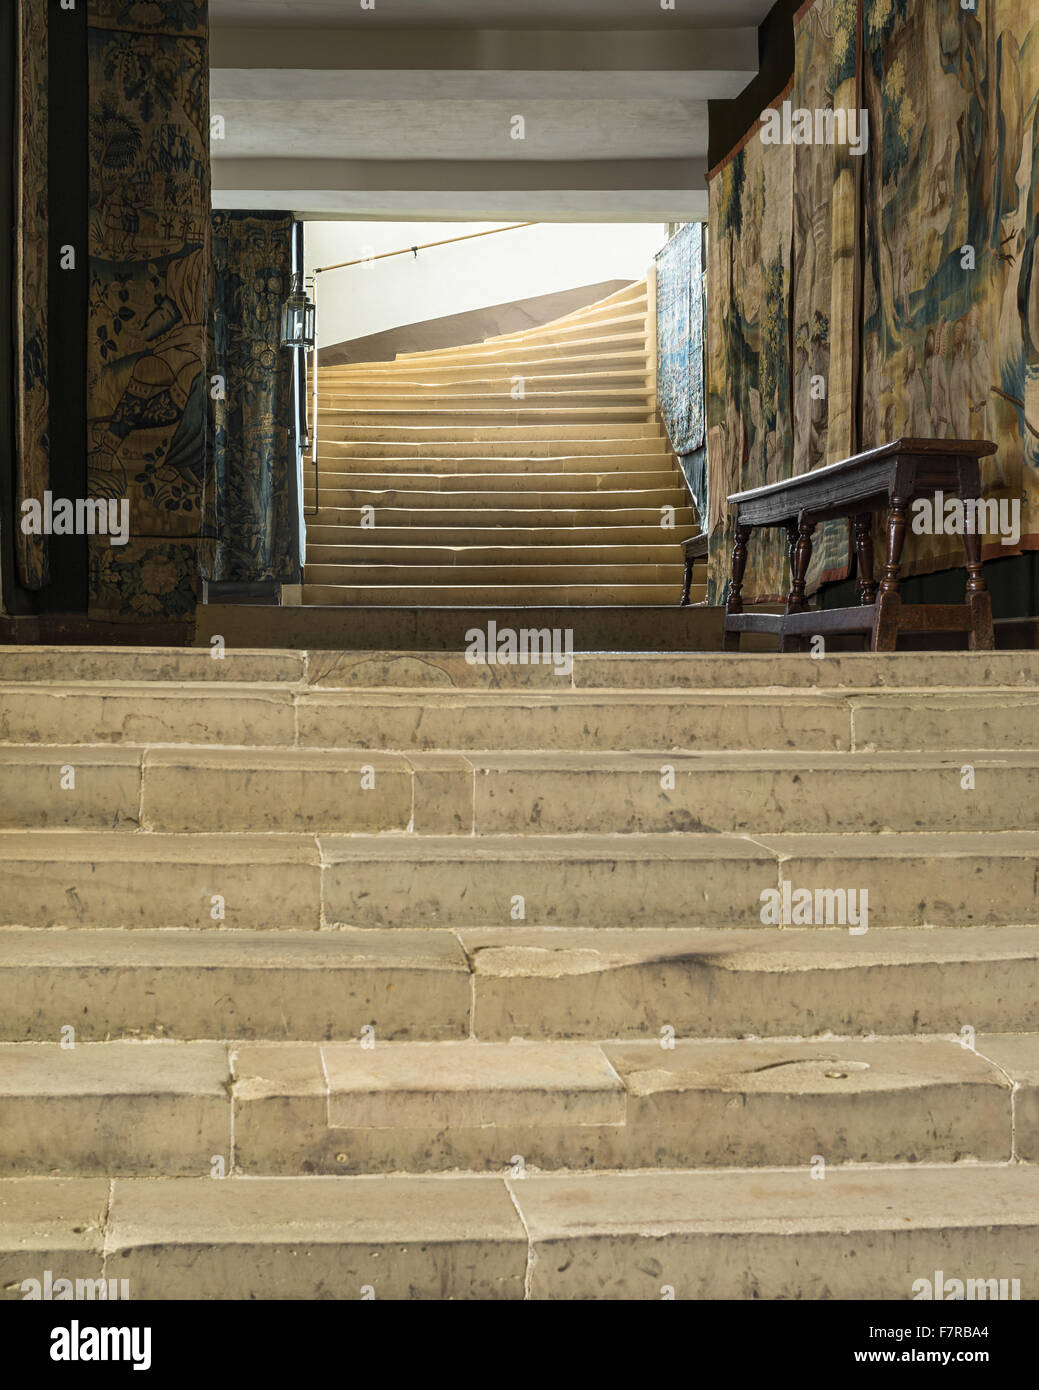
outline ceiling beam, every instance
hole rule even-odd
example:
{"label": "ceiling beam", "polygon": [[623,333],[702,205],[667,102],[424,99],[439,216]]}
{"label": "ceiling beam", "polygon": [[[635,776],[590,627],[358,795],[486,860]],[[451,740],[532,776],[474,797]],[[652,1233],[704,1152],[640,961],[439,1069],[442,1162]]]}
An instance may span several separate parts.
{"label": "ceiling beam", "polygon": [[754,28],[656,31],[640,30],[588,31],[551,31],[407,29],[362,32],[339,29],[214,28],[210,36],[210,60],[212,69],[253,70],[333,71],[341,73],[476,72],[500,73],[575,72],[594,74],[673,72],[716,85],[717,89],[701,93],[709,98],[731,96],[754,77],[758,71],[757,32]]}

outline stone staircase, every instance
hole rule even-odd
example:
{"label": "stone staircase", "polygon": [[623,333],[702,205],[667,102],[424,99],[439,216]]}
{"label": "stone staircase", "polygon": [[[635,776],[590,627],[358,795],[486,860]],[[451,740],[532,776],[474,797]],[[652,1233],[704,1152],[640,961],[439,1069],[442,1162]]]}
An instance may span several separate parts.
{"label": "stone staircase", "polygon": [[[390,362],[332,366],[318,371],[319,492],[315,494],[313,469],[304,469],[307,547],[303,600],[306,605],[471,606],[649,605],[677,603],[682,583],[681,541],[699,532],[689,494],[656,411],[655,304],[644,280],[546,325],[456,348],[405,354]],[[691,593],[694,603],[705,596],[702,581]]]}
{"label": "stone staircase", "polygon": [[[1038,653],[1022,652],[828,656],[581,655],[565,678],[546,666],[481,667],[449,654],[0,648],[0,1291],[18,1299],[25,1278],[128,1278],[133,1299],[358,1298],[518,1299],[909,1298],[922,1277],[1019,1278],[1024,1299],[1039,1290],[1039,802]],[[847,920],[762,924],[762,898],[802,889],[868,893],[868,931]]]}

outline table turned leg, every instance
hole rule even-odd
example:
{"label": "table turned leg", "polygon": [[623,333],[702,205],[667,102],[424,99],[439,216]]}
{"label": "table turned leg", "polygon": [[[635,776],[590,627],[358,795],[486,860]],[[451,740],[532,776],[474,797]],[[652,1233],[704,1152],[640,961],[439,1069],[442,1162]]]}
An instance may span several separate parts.
{"label": "table turned leg", "polygon": [[[791,547],[791,585],[788,598],[787,613],[800,613],[808,607],[805,592],[807,574],[811,558],[813,546],[812,538],[817,524],[801,518],[796,528],[796,536]],[[788,535],[794,536],[794,528],[788,527]]]}
{"label": "table turned leg", "polygon": [[742,595],[742,587],[746,565],[748,549],[748,543],[752,530],[751,526],[738,524],[735,531],[735,540],[732,553],[730,590],[726,607],[728,613],[743,613]]}
{"label": "table turned leg", "polygon": [[980,533],[973,529],[972,508],[967,504],[975,499],[965,499],[965,514],[970,520],[964,530],[963,539],[967,575],[966,602],[970,612],[971,624],[968,637],[968,647],[972,650],[992,650],[994,646],[994,631],[991,607],[991,601],[982,567],[982,539]]}
{"label": "table turned leg", "polygon": [[884,568],[884,576],[879,587],[880,595],[898,594],[899,586],[898,579],[906,530],[907,498],[892,498],[889,507],[886,556]]}
{"label": "table turned leg", "polygon": [[894,496],[889,502],[886,555],[883,578],[880,583],[875,605],[876,611],[871,644],[872,650],[891,652],[897,650],[897,640],[900,629],[901,601],[899,590],[899,574],[906,529],[907,498]]}
{"label": "table turned leg", "polygon": [[876,599],[878,586],[874,578],[874,554],[872,538],[872,513],[861,513],[854,518],[854,531],[858,570],[857,586],[861,605],[872,605]]}
{"label": "table turned leg", "polygon": [[[748,543],[753,527],[737,523],[735,530],[735,539],[732,552],[730,589],[726,604],[726,614],[738,614],[743,612],[742,587],[746,567]],[[740,642],[740,633],[725,630],[723,636],[723,649],[727,652],[738,652]]]}
{"label": "table turned leg", "polygon": [[689,604],[694,563],[691,558],[686,558],[684,564],[684,574],[683,585],[680,602],[680,606],[688,606]]}

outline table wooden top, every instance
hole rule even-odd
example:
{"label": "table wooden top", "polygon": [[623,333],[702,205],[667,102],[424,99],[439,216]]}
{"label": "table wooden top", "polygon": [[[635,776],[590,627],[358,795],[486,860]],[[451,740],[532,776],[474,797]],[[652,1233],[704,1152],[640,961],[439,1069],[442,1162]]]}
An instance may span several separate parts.
{"label": "table wooden top", "polygon": [[867,464],[874,464],[889,460],[893,462],[904,456],[927,456],[933,461],[945,456],[952,462],[966,458],[975,460],[996,453],[997,445],[989,440],[959,440],[909,437],[900,439],[836,462],[776,482],[727,496],[728,504],[737,504],[765,498],[788,492],[797,485],[813,491],[817,484],[823,485]]}

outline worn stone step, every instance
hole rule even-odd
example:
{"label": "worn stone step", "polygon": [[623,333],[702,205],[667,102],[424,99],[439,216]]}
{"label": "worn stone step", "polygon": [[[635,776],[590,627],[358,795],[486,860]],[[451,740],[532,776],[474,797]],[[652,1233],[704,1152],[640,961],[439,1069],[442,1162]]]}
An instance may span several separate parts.
{"label": "worn stone step", "polygon": [[0,1277],[5,1297],[21,1298],[21,1280],[49,1269],[74,1278],[100,1278],[103,1273],[128,1281],[131,1301],[259,1298],[282,1299],[363,1299],[369,1289],[378,1299],[523,1299],[529,1244],[512,1199],[502,1179],[476,1176],[464,1178],[328,1178],[250,1180],[197,1178],[149,1179],[8,1179],[0,1181]]}
{"label": "worn stone step", "polygon": [[[303,605],[352,606],[384,605],[425,608],[510,607],[581,606],[598,604],[608,597],[611,605],[646,606],[675,602],[676,588],[674,583],[664,584],[637,583],[620,585],[591,583],[573,584],[513,584],[507,581],[493,585],[388,585],[375,588],[369,584],[351,586],[306,582],[306,575],[303,590]],[[699,585],[691,593],[691,602],[700,602],[705,596],[705,585]]]}
{"label": "worn stone step", "polygon": [[96,681],[224,683],[248,684],[290,684],[303,682],[306,672],[306,652],[225,648],[222,660],[213,658],[209,649],[88,646],[34,646],[0,645],[0,683],[20,682],[70,684]]}
{"label": "worn stone step", "polygon": [[[573,507],[558,505],[543,508],[527,505],[510,506],[500,502],[502,494],[491,494],[500,500],[492,505],[412,505],[406,501],[394,506],[385,501],[367,504],[377,506],[375,528],[369,528],[366,534],[396,528],[464,528],[485,531],[489,528],[543,528],[545,532],[560,531],[566,528],[637,528],[651,531],[658,539],[662,532],[660,507],[641,500],[626,505]],[[360,502],[350,507],[322,506],[314,516],[319,527],[361,527],[366,517]],[[687,503],[676,504],[676,521],[682,523],[681,510]],[[686,517],[686,525],[693,529],[692,519]]]}
{"label": "worn stone step", "polygon": [[[468,490],[450,489],[442,491],[428,486],[430,479],[425,479],[426,487],[366,487],[361,485],[335,490],[322,488],[321,511],[375,506],[377,519],[380,508],[445,509],[456,507],[461,514],[485,508],[489,511],[527,509],[544,510],[551,525],[551,511],[572,509],[596,511],[688,505],[687,495],[671,473],[661,480],[650,473],[644,486],[634,488],[619,486],[599,489],[587,486],[589,475],[576,475],[573,487],[537,491],[521,487],[509,489],[482,488],[482,479],[473,479],[474,486]],[[305,499],[312,504],[312,496]]]}
{"label": "worn stone step", "polygon": [[[962,699],[974,705],[982,728],[984,700],[1002,701],[1010,693],[1027,697],[1039,682],[1039,651],[840,653],[815,661],[800,655],[759,654],[591,652],[578,646],[572,684],[585,689],[711,691],[845,689],[868,695],[871,690],[904,691],[909,699],[922,693],[942,705]],[[226,645],[223,659],[214,660],[209,648],[180,648],[40,646],[0,646],[0,682],[67,685],[111,681],[135,683],[193,682],[265,685],[306,684],[309,664],[321,673],[363,667],[385,673],[374,684],[401,684],[394,671],[405,671],[414,684],[467,682],[484,677],[465,660],[463,633],[456,652],[359,649],[342,652],[238,648]],[[500,667],[495,678],[523,682],[541,677],[536,668]],[[566,528],[557,543],[588,534],[625,537],[624,529]],[[380,540],[408,538],[416,533],[402,530],[392,536],[380,529]],[[482,534],[517,540],[510,532],[491,528]],[[357,527],[349,535],[371,541],[373,532]],[[659,524],[634,534],[660,538]],[[1012,736],[1009,716],[999,731],[1000,739]]]}
{"label": "worn stone step", "polygon": [[421,427],[463,428],[484,423],[489,426],[524,426],[540,423],[550,428],[562,425],[578,425],[585,421],[592,431],[601,421],[642,423],[652,419],[647,402],[628,405],[576,404],[529,406],[510,400],[462,411],[444,403],[439,405],[423,404],[413,407],[405,405],[385,405],[370,407],[354,405],[344,408],[326,405],[319,412],[319,439],[322,426],[375,427],[386,431],[386,438],[402,429]]}
{"label": "worn stone step", "polygon": [[[487,478],[500,475],[518,475],[533,480],[545,475],[628,474],[647,470],[674,469],[674,454],[663,444],[653,451],[639,449],[626,453],[605,450],[598,454],[565,454],[558,456],[530,456],[525,454],[451,457],[441,453],[435,456],[412,454],[398,458],[383,456],[345,455],[338,447],[327,454],[322,451],[319,472],[322,487],[340,477],[349,477],[354,473],[377,473],[390,476],[409,475],[431,476],[479,475]],[[307,486],[313,484],[313,467],[305,467],[304,481]]]}
{"label": "worn stone step", "polygon": [[125,1038],[352,1039],[372,1026],[381,1040],[466,1038],[471,1024],[471,972],[464,949],[453,932],[376,931],[352,932],[159,929],[134,932],[107,929],[55,932],[36,928],[0,928],[0,1036],[6,1041],[49,1041],[71,1023],[80,1042]]}
{"label": "worn stone step", "polygon": [[[660,448],[665,435],[657,422],[614,422],[597,420],[594,425],[557,423],[437,425],[409,426],[345,425],[338,427],[340,439],[371,443],[391,443],[394,451],[404,445],[421,444],[442,447],[445,443],[451,446],[449,452],[462,454],[468,451],[454,447],[466,441],[481,444],[478,453],[498,451],[482,448],[487,443],[508,446],[535,444],[534,453],[551,443],[551,452],[588,453],[606,447],[609,440],[625,440],[622,452],[636,452],[629,442],[638,439],[652,442],[645,446],[652,452]],[[567,450],[558,450],[555,443],[566,440]]]}
{"label": "worn stone step", "polygon": [[330,924],[362,926],[458,926],[725,927],[762,925],[763,893],[781,892],[781,886],[829,890],[866,891],[870,927],[1012,925],[1036,921],[1035,860],[1039,852],[1037,832],[880,835],[774,835],[747,837],[713,834],[660,835],[416,837],[320,837],[325,866],[325,915]]}
{"label": "worn stone step", "polygon": [[0,1172],[12,1175],[207,1175],[214,1155],[231,1155],[228,1047],[216,1042],[113,1042],[105,1043],[0,1043]]}
{"label": "worn stone step", "polygon": [[665,546],[670,554],[685,540],[699,533],[696,524],[684,524],[677,516],[675,528],[662,531],[659,514],[654,523],[644,526],[585,526],[574,524],[516,527],[493,526],[405,526],[379,525],[375,537],[371,527],[318,524],[308,528],[308,554],[325,546],[345,544],[363,546],[378,545],[464,548],[485,546],[535,549],[550,546],[578,552],[596,547],[611,549],[615,546],[646,548]]}
{"label": "worn stone step", "polygon": [[[927,753],[849,754],[821,750],[622,753],[572,750],[444,753],[308,748],[235,749],[179,747],[101,750],[46,747],[0,748],[0,782],[30,788],[21,804],[8,799],[4,825],[141,827],[158,831],[309,831],[314,833],[412,831],[422,834],[526,835],[696,832],[765,835],[823,832],[888,834],[892,832],[1009,831],[1030,823],[1039,785],[1039,753],[1029,750],[1008,755]],[[60,769],[79,766],[75,791],[61,790]],[[974,788],[962,787],[964,766],[973,768]]]}
{"label": "worn stone step", "polygon": [[661,692],[605,692],[596,694],[568,689],[565,674],[546,692],[491,691],[341,692],[313,690],[298,698],[298,735],[300,743],[312,746],[428,750],[447,748],[475,750],[509,746],[516,749],[561,750],[636,748],[756,748],[849,749],[851,712],[839,693],[795,693],[778,697],[766,694],[689,694],[683,697]]}
{"label": "worn stone step", "polygon": [[652,929],[528,927],[518,924],[496,928],[312,932],[94,929],[58,933],[36,928],[0,928],[0,1038],[52,1041],[71,1020],[83,1042],[126,1037],[357,1040],[369,1024],[383,1040],[476,1037],[484,1041],[623,1038],[714,1037],[936,1033],[1033,1027],[1039,980],[1039,927],[891,928],[856,936],[837,928]]}
{"label": "worn stone step", "polygon": [[[318,394],[319,418],[336,417],[338,411],[365,418],[374,413],[406,413],[410,417],[440,417],[454,413],[460,421],[500,413],[541,418],[541,412],[580,412],[580,418],[599,410],[608,418],[647,418],[652,410],[655,392],[647,381],[604,386],[594,377],[574,386],[566,381],[544,386],[522,377],[514,386],[509,382],[464,390],[439,387],[425,390],[420,387],[388,389],[376,383],[362,382],[353,387],[320,383]],[[524,388],[521,396],[515,390],[520,384]]]}
{"label": "worn stone step", "polygon": [[444,692],[426,689],[421,695],[386,691],[342,696],[312,692],[298,699],[299,742],[332,746],[433,749],[451,746],[464,750],[502,748],[590,750],[641,749],[783,750],[932,751],[970,744],[980,750],[1025,749],[1039,741],[1039,693],[980,692],[943,696],[931,691],[880,695],[829,691],[739,692],[593,691],[570,690],[562,673],[549,692]]}
{"label": "worn stone step", "polygon": [[[132,767],[131,745],[171,744],[436,750],[547,749],[774,750],[934,751],[959,745],[983,752],[1025,750],[1036,744],[1039,695],[1033,691],[915,691],[793,690],[780,692],[620,691],[572,689],[573,672],[560,668],[539,634],[533,651],[552,675],[545,693],[430,689],[434,677],[450,670],[456,686],[464,679],[457,662],[432,667],[412,661],[411,691],[297,688],[285,681],[230,687],[223,683],[94,681],[78,683],[24,682],[0,684],[0,744],[57,746],[42,782],[48,796],[61,758],[74,745],[122,744],[116,765]],[[39,761],[28,749],[12,748],[14,778]],[[71,764],[92,783],[99,749]],[[408,667],[403,658],[391,657],[385,669]],[[533,669],[493,665],[493,674]],[[311,674],[335,684],[313,664]]]}
{"label": "worn stone step", "polygon": [[182,927],[217,929],[222,927],[315,929],[321,925],[321,853],[313,835],[172,835],[90,832],[0,831],[0,914],[3,926]]}
{"label": "worn stone step", "polygon": [[[559,471],[554,465],[562,461],[578,463],[583,459],[596,468],[605,468],[610,461],[655,460],[674,457],[666,437],[661,432],[626,435],[564,438],[549,436],[506,439],[471,439],[462,434],[427,441],[406,436],[372,440],[354,437],[356,431],[329,424],[319,445],[324,465],[332,471],[351,469],[356,463],[382,462],[412,464],[421,472],[423,464],[456,464],[464,471],[487,468],[498,462],[505,471],[525,471],[523,464],[542,465],[550,471]],[[304,474],[313,477],[312,466]]]}
{"label": "worn stone step", "polygon": [[[972,1297],[999,1297],[999,1280],[1007,1279],[1004,1296],[1013,1296],[1013,1279],[1019,1280],[1018,1295],[1026,1299],[1039,1280],[1039,1169],[1020,1166],[966,1165],[827,1170],[825,1180],[814,1181],[806,1165],[793,1170],[540,1176],[509,1182],[533,1248],[528,1296],[537,1299],[611,1300],[836,1299],[908,1301],[927,1296],[954,1297],[952,1284],[936,1296],[937,1270],[948,1280],[974,1281]],[[979,1294],[977,1280],[997,1280]]]}
{"label": "worn stone step", "polygon": [[[571,471],[527,473],[520,471],[482,473],[477,470],[437,474],[387,472],[371,467],[337,471],[321,468],[320,489],[322,497],[329,505],[350,505],[349,497],[355,492],[416,492],[423,496],[432,491],[446,495],[500,492],[512,497],[539,499],[546,494],[550,497],[608,493],[620,491],[638,492],[675,489],[678,484],[676,471],[667,461],[660,465],[652,455],[654,466],[628,471]],[[313,507],[315,494],[314,479],[304,479],[304,504]],[[341,494],[346,494],[346,500],[339,500]]]}
{"label": "worn stone step", "polygon": [[499,379],[511,383],[513,361],[521,361],[529,375],[564,376],[568,379],[591,375],[608,379],[613,376],[645,378],[649,376],[648,363],[644,346],[635,345],[607,351],[554,348],[543,350],[528,348],[517,351],[515,359],[506,353],[492,354],[481,364],[392,361],[375,363],[320,364],[319,380],[333,386],[361,381],[376,381],[390,384],[404,380],[431,385],[464,382],[475,379]]}
{"label": "worn stone step", "polygon": [[613,564],[575,563],[533,564],[518,556],[513,564],[424,565],[411,563],[320,563],[309,560],[303,573],[307,585],[371,588],[421,586],[497,587],[506,590],[513,586],[602,587],[667,584],[674,590],[682,583],[682,561],[673,552],[668,561],[660,564],[634,562]]}
{"label": "worn stone step", "polygon": [[868,893],[869,927],[1010,925],[1035,922],[1035,861],[1039,854],[1036,832],[734,836],[713,834],[653,835],[486,836],[139,833],[40,830],[0,832],[0,926],[281,928],[448,926],[708,927],[761,926],[762,893],[803,887]]}
{"label": "worn stone step", "polygon": [[576,566],[584,569],[591,566],[636,564],[673,566],[679,553],[678,542],[660,543],[657,536],[648,544],[511,544],[507,542],[460,545],[388,541],[380,534],[373,538],[370,531],[360,543],[309,543],[307,549],[307,563],[314,566],[340,564],[449,566],[456,570],[469,565],[486,566]]}
{"label": "worn stone step", "polygon": [[534,1169],[809,1165],[820,1154],[828,1165],[869,1162],[1009,1161],[1014,1155],[1012,1097],[1026,1104],[1025,1138],[1033,1146],[1039,1048],[1035,1035],[1017,1035],[1002,1044],[1002,1066],[947,1038],[713,1041],[581,1043],[389,1042],[374,1033],[367,1043],[241,1043],[150,1041],[0,1043],[0,1175],[104,1176],[206,1174],[215,1156],[249,1176],[449,1170],[507,1172],[519,1162]]}
{"label": "worn stone step", "polygon": [[971,1297],[999,1296],[999,1279],[1018,1280],[1022,1299],[1039,1279],[1039,1169],[1025,1165],[957,1165],[833,1169],[818,1183],[801,1169],[601,1174],[531,1175],[521,1181],[487,1176],[318,1177],[238,1179],[5,1179],[0,1186],[0,1285],[8,1298],[22,1298],[21,1281],[48,1268],[74,1278],[126,1277],[131,1299],[436,1299],[681,1300],[778,1298],[914,1300],[935,1278],[971,1280]]}
{"label": "worn stone step", "polygon": [[[580,647],[581,626],[576,627],[573,687],[588,690],[734,692],[778,692],[783,695],[813,690],[844,690],[860,695],[889,690],[918,696],[1000,700],[1005,695],[1030,694],[1030,688],[1039,682],[1039,651],[899,653],[878,656],[869,654],[839,654],[820,661],[776,654],[742,654],[735,657],[712,653],[599,653]],[[482,669],[468,664],[460,641],[459,651],[379,652],[314,652],[310,658],[315,684],[355,683],[357,670],[381,673],[371,684],[472,684],[483,679]],[[496,679],[513,683],[541,682],[543,674],[535,667],[496,667]]]}
{"label": "worn stone step", "polygon": [[[17,684],[0,684],[0,742],[19,744],[120,744],[179,743],[233,745],[290,745],[295,742],[295,692],[292,680],[272,681],[265,686],[229,686],[228,682],[175,680],[119,682],[119,673],[134,674],[131,662],[115,662],[108,681],[100,673],[88,683],[66,684],[27,681]],[[212,667],[222,667],[224,662],[198,653]],[[297,681],[302,679],[302,662],[296,672]]]}
{"label": "worn stone step", "polygon": [[[1008,1161],[1012,1156],[1011,1082],[995,1065],[951,1039],[903,1039],[751,1042],[680,1041],[666,1051],[658,1041],[618,1043],[480,1043],[270,1044],[243,1045],[233,1057],[235,1165],[247,1175],[445,1170],[507,1172],[511,1168],[557,1169],[808,1165],[819,1154],[829,1163]],[[1033,1038],[1026,1050],[1030,1060],[1039,1057]]]}
{"label": "worn stone step", "polygon": [[413,830],[420,833],[471,833],[473,772],[462,756],[435,753],[389,754],[374,752],[292,749],[241,750],[229,749],[157,748],[143,753],[141,815],[143,826],[156,831],[345,831],[357,833]]}
{"label": "worn stone step", "polygon": [[513,925],[491,928],[461,928],[458,933],[473,972],[473,1034],[483,1040],[571,1038],[721,1037],[936,1033],[959,1034],[962,1028],[1025,1030],[1035,1027],[1039,960],[1039,926],[884,928],[857,935],[839,927],[706,929],[555,928]]}
{"label": "worn stone step", "polygon": [[[540,346],[557,343],[578,341],[603,342],[609,347],[617,338],[628,337],[645,342],[646,312],[633,312],[626,306],[621,306],[616,314],[572,322],[564,317],[556,322],[485,340],[486,348]],[[397,361],[412,362],[430,359],[450,361],[479,350],[478,344],[397,354]]]}
{"label": "worn stone step", "polygon": [[125,748],[0,746],[0,831],[30,828],[133,829],[139,825],[140,805],[141,751]]}
{"label": "worn stone step", "polygon": [[[601,753],[480,753],[469,757],[475,772],[473,826],[478,834],[704,831],[728,833],[959,831],[1034,828],[1039,800],[1039,753],[1029,750],[1005,755],[964,753],[901,753],[853,754],[803,750],[795,752],[674,753],[664,762],[649,754]],[[971,766],[976,785],[967,791],[962,784],[964,766]]]}
{"label": "worn stone step", "polygon": [[[528,402],[534,396],[585,392],[594,400],[607,400],[613,392],[652,396],[654,385],[648,372],[634,361],[629,367],[600,369],[593,372],[538,368],[510,374],[500,368],[475,368],[447,375],[437,369],[381,370],[377,367],[345,376],[335,376],[326,370],[319,373],[319,403],[325,400],[340,402],[376,398],[385,399],[437,399],[459,403],[492,395],[514,400],[513,392],[521,384]],[[434,372],[441,379],[432,379]]]}

